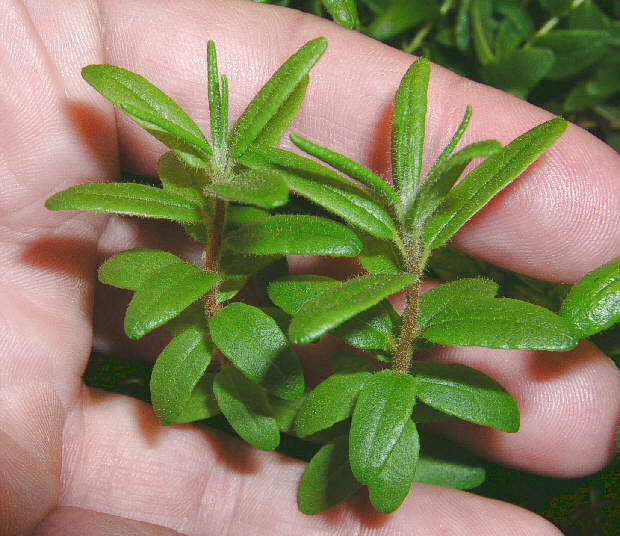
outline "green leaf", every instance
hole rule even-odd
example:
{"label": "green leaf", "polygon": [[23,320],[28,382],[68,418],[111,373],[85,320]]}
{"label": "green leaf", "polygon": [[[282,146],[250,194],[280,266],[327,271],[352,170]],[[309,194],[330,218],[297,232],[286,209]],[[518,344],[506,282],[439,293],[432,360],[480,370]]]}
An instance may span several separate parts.
{"label": "green leaf", "polygon": [[[206,163],[206,156],[210,155],[211,151],[207,142],[199,128],[179,106],[170,98],[140,75],[115,66],[107,65],[90,65],[82,69],[82,77],[100,93],[118,107],[125,108],[150,114],[165,121],[168,127],[174,130],[174,132],[163,130],[160,125],[153,125],[128,111],[131,118],[146,129],[154,136],[165,144],[173,143],[171,148],[176,150],[180,157],[189,164],[196,167],[203,167]],[[184,144],[183,140],[192,140],[192,143]],[[172,133],[173,139],[169,138]]]}
{"label": "green leaf", "polygon": [[303,307],[308,302],[314,299],[319,295],[338,286],[339,282],[336,280],[326,276],[308,274],[309,275],[291,275],[271,282],[268,291],[271,301],[277,306],[290,315],[296,315]]}
{"label": "green leaf", "polygon": [[366,30],[367,34],[375,39],[382,41],[386,41],[427,20],[432,19],[439,15],[439,9],[436,0],[393,0],[385,11],[375,18]]}
{"label": "green leaf", "polygon": [[588,337],[609,328],[620,320],[620,256],[586,275],[573,286],[560,309],[560,315],[570,323],[579,338]]}
{"label": "green leaf", "polygon": [[565,320],[545,308],[523,301],[505,298],[499,299],[484,299],[453,303],[449,309],[444,309],[429,320],[422,334],[424,338],[436,344],[466,346],[478,346],[502,349],[531,349],[555,351],[564,351],[574,348],[577,343],[570,326]]}
{"label": "green leaf", "polygon": [[556,141],[566,128],[568,122],[559,118],[555,118],[532,129],[517,138],[501,150],[491,156],[471,172],[455,187],[451,190],[437,210],[428,220],[423,231],[423,239],[425,246],[434,249],[442,245],[448,240],[475,214],[487,204],[489,200],[527,169],[542,153]]}
{"label": "green leaf", "polygon": [[268,212],[262,209],[254,207],[238,206],[230,205],[227,210],[225,230],[227,232],[234,230],[244,225],[268,219],[270,215]]}
{"label": "green leaf", "polygon": [[494,48],[494,36],[493,29],[494,23],[492,15],[493,5],[493,0],[471,0],[470,13],[474,44],[477,55],[482,65],[484,65],[494,60],[493,50]]}
{"label": "green leaf", "polygon": [[451,364],[424,362],[417,361],[412,364],[412,372],[418,385],[417,392],[418,398],[428,405],[445,413],[467,421],[487,426],[506,432],[517,432],[519,428],[519,411],[515,401],[498,382],[479,371],[460,364]]}
{"label": "green leaf", "polygon": [[564,15],[569,12],[573,4],[573,0],[539,0],[540,4],[551,12],[552,15],[556,16],[560,16]]}
{"label": "green leaf", "polygon": [[608,31],[601,30],[555,30],[545,35],[537,37],[532,44],[536,47],[550,49],[555,54],[555,62],[545,76],[549,79],[562,79],[575,75],[594,64],[607,53],[611,37]]}
{"label": "green leaf", "polygon": [[357,256],[364,269],[370,273],[383,274],[397,274],[406,271],[406,267],[401,259],[399,252],[395,247],[392,241],[382,240],[362,232],[357,233],[363,245],[362,252]]}
{"label": "green leaf", "polygon": [[297,435],[301,438],[314,434],[350,417],[352,413],[360,391],[363,387],[373,376],[370,372],[363,371],[341,374],[335,374],[329,377],[313,389],[308,395],[299,411],[296,422]]}
{"label": "green leaf", "polygon": [[189,203],[196,206],[202,207],[206,207],[206,200],[200,193],[204,187],[209,181],[204,169],[187,166],[173,151],[164,154],[159,160],[157,165],[159,177],[162,183],[164,190],[185,199]]}
{"label": "green leaf", "polygon": [[125,317],[125,330],[128,336],[133,339],[138,339],[175,317],[191,304],[201,298],[217,282],[217,275],[213,273],[204,271],[193,265],[185,263],[174,263],[153,271],[137,290],[127,309]]}
{"label": "green leaf", "polygon": [[408,494],[416,472],[420,447],[419,437],[415,424],[409,419],[405,423],[401,433],[397,440],[382,469],[375,479],[368,484],[369,497],[372,504],[379,512],[390,513],[396,510],[402,503]]}
{"label": "green leaf", "polygon": [[415,197],[421,178],[423,147],[425,132],[425,123],[427,107],[427,94],[430,72],[430,62],[425,58],[420,58],[409,67],[400,84],[395,97],[392,120],[392,130],[391,137],[393,180],[403,204],[404,211],[407,213]]}
{"label": "green leaf", "polygon": [[454,29],[456,46],[462,52],[466,52],[469,50],[470,38],[470,26],[469,13],[471,0],[461,0],[459,6],[456,17],[456,21]]}
{"label": "green leaf", "polygon": [[239,158],[256,139],[269,122],[289,97],[296,89],[327,48],[327,40],[321,37],[307,43],[288,59],[276,72],[263,87],[248,106],[232,128],[229,139],[229,147],[232,158]]}
{"label": "green leaf", "polygon": [[295,134],[291,134],[290,138],[300,149],[324,162],[353,179],[363,184],[378,194],[388,203],[396,206],[401,202],[392,188],[381,178],[360,164],[328,149],[315,144]]}
{"label": "green leaf", "polygon": [[208,95],[211,133],[212,143],[216,149],[216,153],[221,152],[225,149],[227,130],[228,132],[227,118],[224,118],[222,112],[222,96],[219,85],[219,77],[216,50],[215,43],[209,40],[207,44],[208,66]]}
{"label": "green leaf", "polygon": [[301,512],[311,515],[325,511],[347,498],[357,490],[360,486],[351,471],[348,456],[348,438],[344,436],[324,446],[314,455],[306,469],[299,484],[298,495],[298,506]]}
{"label": "green leaf", "polygon": [[206,340],[204,332],[198,329],[190,328],[175,336],[160,354],[154,366],[150,381],[151,399],[156,413],[162,424],[167,425],[175,423],[189,401],[195,387],[204,374],[211,360],[212,349]]}
{"label": "green leaf", "polygon": [[321,294],[304,306],[294,318],[289,329],[289,335],[292,342],[299,344],[307,344],[328,331],[342,324],[349,319],[378,303],[384,298],[400,290],[415,281],[415,276],[408,274],[389,275],[385,274],[374,274],[354,278],[340,284],[334,290]]}
{"label": "green leaf", "polygon": [[417,482],[448,487],[455,489],[473,489],[483,483],[486,477],[486,471],[477,461],[475,457],[458,444],[438,436],[425,433],[421,438],[421,451],[416,470],[414,481]]}
{"label": "green leaf", "polygon": [[139,248],[120,252],[107,259],[98,269],[99,282],[120,288],[131,290],[137,290],[153,273],[162,268],[175,263],[183,263],[182,259],[170,253],[159,250]]}
{"label": "green leaf", "polygon": [[585,0],[570,13],[569,26],[572,29],[611,29],[611,20],[592,0]]}
{"label": "green leaf", "polygon": [[238,253],[264,255],[314,255],[351,257],[357,255],[361,250],[361,243],[354,233],[342,225],[319,217],[300,215],[276,215],[266,220],[246,225],[227,235],[225,239],[225,246]]}
{"label": "green leaf", "polygon": [[273,450],[280,444],[280,432],[276,421],[274,417],[265,392],[259,385],[247,378],[233,367],[225,367],[216,375],[213,387],[214,393],[221,411],[235,431],[243,439],[260,450]]}
{"label": "green leaf", "polygon": [[306,75],[275,114],[265,126],[253,143],[251,149],[264,146],[269,146],[276,147],[280,142],[282,137],[297,114],[303,102],[310,76]]}
{"label": "green leaf", "polygon": [[373,375],[372,379],[367,382],[359,395],[353,414],[351,425],[349,454],[352,472],[361,484],[370,484],[379,476],[400,438],[406,423],[411,422],[410,418],[415,403],[416,393],[416,380],[408,374],[399,374],[387,369]]}
{"label": "green leaf", "polygon": [[232,201],[250,204],[269,209],[284,205],[288,200],[288,188],[281,175],[276,172],[247,170],[240,173],[232,175],[229,181],[225,182],[215,183],[207,187],[207,191],[212,192],[219,197]]}
{"label": "green leaf", "polygon": [[198,223],[202,219],[198,207],[179,196],[161,189],[145,185],[129,183],[95,183],[75,186],[55,194],[46,201],[45,206],[51,210],[83,210],[169,220],[186,223]]}
{"label": "green leaf", "polygon": [[322,0],[323,4],[336,23],[337,23],[347,28],[354,29],[359,29],[359,20],[355,0]]}
{"label": "green leaf", "polygon": [[215,375],[211,373],[206,373],[195,387],[181,412],[175,419],[175,424],[188,423],[207,419],[221,413],[213,391],[213,386]]}
{"label": "green leaf", "polygon": [[336,352],[331,359],[331,368],[335,374],[344,374],[362,372],[377,372],[378,368],[376,364],[359,355],[348,352]]}
{"label": "green leaf", "polygon": [[222,352],[244,375],[258,383],[277,396],[284,399],[296,399],[304,393],[304,383],[303,374],[296,355],[291,348],[284,334],[278,326],[275,320],[259,309],[242,303],[233,303],[216,312],[210,320],[210,328],[213,341]]}
{"label": "green leaf", "polygon": [[295,422],[297,414],[305,399],[304,395],[294,400],[285,400],[272,395],[268,395],[268,399],[275,419],[281,432],[291,435],[295,435]]}

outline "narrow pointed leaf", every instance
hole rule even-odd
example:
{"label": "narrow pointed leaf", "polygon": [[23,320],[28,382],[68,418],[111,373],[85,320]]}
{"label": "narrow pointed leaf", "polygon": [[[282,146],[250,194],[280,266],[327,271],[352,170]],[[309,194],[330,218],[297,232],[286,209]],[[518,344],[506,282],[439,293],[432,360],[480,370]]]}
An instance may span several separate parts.
{"label": "narrow pointed leaf", "polygon": [[336,23],[350,29],[359,29],[359,22],[357,9],[355,0],[322,0],[323,4]]}
{"label": "narrow pointed leaf", "polygon": [[505,298],[499,299],[481,298],[483,299],[460,302],[453,302],[449,308],[444,308],[429,320],[422,334],[424,338],[437,344],[465,346],[478,346],[502,349],[531,349],[555,351],[564,351],[574,348],[577,342],[567,321],[545,308],[523,301]]}
{"label": "narrow pointed leaf", "polygon": [[213,341],[226,357],[247,377],[258,383],[277,396],[286,399],[296,399],[304,393],[304,383],[303,374],[296,355],[290,346],[284,334],[273,319],[259,309],[242,303],[233,303],[218,311],[210,320],[210,328]]}
{"label": "narrow pointed leaf", "polygon": [[474,43],[476,52],[480,62],[484,65],[494,60],[493,49],[494,49],[493,14],[493,4],[492,0],[471,0],[470,11],[470,16]]}
{"label": "narrow pointed leaf", "polygon": [[174,152],[166,152],[159,160],[157,165],[159,177],[162,183],[164,190],[185,199],[190,203],[196,206],[205,207],[207,202],[200,192],[209,181],[204,169],[187,166]]}
{"label": "narrow pointed leaf", "polygon": [[138,339],[175,317],[190,305],[199,299],[214,285],[217,280],[216,274],[204,271],[193,265],[185,263],[174,263],[163,267],[152,273],[137,290],[127,309],[125,320],[125,330],[128,336],[133,339]]}
{"label": "narrow pointed leaf", "polygon": [[306,469],[299,484],[298,495],[298,508],[304,513],[310,515],[325,511],[344,500],[356,491],[361,486],[351,472],[348,456],[348,438],[344,436],[333,442],[323,446],[315,455]]}
{"label": "narrow pointed leaf", "polygon": [[[200,140],[202,150],[206,155],[211,153],[207,142],[199,128],[179,106],[170,98],[140,75],[115,66],[107,65],[89,65],[82,70],[82,75],[85,80],[105,97],[117,106],[128,105],[148,112],[164,119],[191,138]],[[191,165],[202,167],[206,162],[202,156],[190,149],[190,153],[181,153],[180,156]],[[159,128],[151,132],[156,138],[165,137]],[[140,119],[136,120],[140,125]]]}
{"label": "narrow pointed leaf", "polygon": [[418,434],[415,424],[410,419],[405,422],[403,430],[379,474],[368,486],[370,500],[377,511],[384,513],[390,513],[396,510],[402,503],[408,494],[415,476],[419,457],[420,443]]}
{"label": "narrow pointed leaf", "polygon": [[208,95],[210,119],[211,138],[213,144],[216,149],[216,153],[224,149],[225,137],[229,125],[223,123],[222,119],[222,96],[220,92],[217,58],[215,43],[211,40],[207,44],[208,72]]}
{"label": "narrow pointed leaf", "polygon": [[392,165],[394,182],[406,213],[413,202],[421,177],[423,147],[425,134],[425,124],[427,105],[427,94],[430,72],[430,64],[426,58],[421,58],[412,64],[404,76],[396,94],[394,105],[392,127]]}
{"label": "narrow pointed leaf", "polygon": [[443,412],[461,419],[497,429],[506,432],[516,432],[519,428],[519,412],[516,402],[504,388],[496,381],[477,370],[460,364],[449,364],[425,362],[415,362],[412,366],[412,373],[417,381],[418,389],[417,396],[426,404]]}
{"label": "narrow pointed leaf", "polygon": [[232,201],[249,204],[268,209],[277,207],[285,204],[288,200],[288,188],[286,183],[280,174],[268,171],[260,171],[248,170],[243,172],[233,175],[228,182],[216,183],[207,187],[207,191],[212,192],[219,197]]}
{"label": "narrow pointed leaf", "polygon": [[119,252],[108,259],[98,268],[98,277],[100,282],[120,288],[131,290],[137,290],[153,273],[162,268],[175,263],[183,263],[182,259],[170,253],[159,250],[138,248]]}
{"label": "narrow pointed leaf", "polygon": [[46,201],[45,206],[51,210],[87,210],[97,212],[162,219],[186,223],[196,223],[200,221],[201,217],[198,207],[177,195],[158,188],[139,184],[127,183],[109,183],[105,184],[95,183],[75,186],[55,194]]}
{"label": "narrow pointed leaf", "polygon": [[275,215],[267,220],[246,225],[227,235],[225,239],[225,246],[238,253],[264,255],[314,255],[351,257],[357,255],[361,250],[361,243],[354,233],[342,225],[319,217],[301,215],[297,216]]}
{"label": "narrow pointed leaf", "polygon": [[321,294],[306,304],[294,318],[289,329],[289,336],[294,343],[305,344],[312,341],[328,331],[342,324],[354,316],[378,303],[384,298],[400,290],[415,281],[415,276],[408,274],[388,275],[374,274],[355,278],[341,283],[332,291]]}
{"label": "narrow pointed leaf", "polygon": [[571,289],[560,309],[560,315],[570,323],[579,338],[587,337],[609,328],[620,320],[620,256],[590,273],[576,283]]}
{"label": "narrow pointed leaf", "polygon": [[540,125],[520,136],[501,150],[491,156],[465,177],[462,182],[453,188],[424,227],[423,240],[426,246],[433,249],[442,245],[448,240],[475,214],[486,205],[488,201],[520,175],[548,148],[556,141],[566,128],[568,122],[557,117]]}
{"label": "narrow pointed leaf", "polygon": [[336,423],[345,420],[351,416],[360,391],[363,387],[373,376],[370,372],[360,372],[341,374],[335,374],[329,377],[313,389],[307,396],[304,403],[299,411],[296,422],[296,431],[298,436],[303,438],[329,428]]}
{"label": "narrow pointed leaf", "polygon": [[352,472],[362,484],[369,484],[375,480],[384,467],[403,432],[405,425],[410,419],[415,402],[416,392],[416,380],[408,374],[398,374],[390,370],[382,370],[366,383],[358,397],[351,423],[349,454]]}
{"label": "narrow pointed leaf", "polygon": [[232,157],[237,158],[243,154],[259,135],[264,128],[302,81],[327,48],[327,41],[323,38],[318,38],[305,44],[283,64],[263,87],[249,105],[234,125],[229,138],[229,146]]}
{"label": "narrow pointed leaf", "polygon": [[154,366],[150,381],[151,399],[156,413],[162,424],[167,425],[175,423],[189,401],[195,387],[204,374],[211,359],[211,350],[202,330],[190,328],[175,336],[160,354]]}
{"label": "narrow pointed leaf", "polygon": [[197,421],[207,419],[220,413],[220,410],[213,392],[213,384],[215,375],[211,373],[206,373],[194,388],[189,399],[186,403],[181,412],[175,419],[175,424],[188,423]]}
{"label": "narrow pointed leaf", "polygon": [[280,432],[276,421],[274,417],[265,392],[259,385],[247,378],[233,367],[226,367],[217,374],[213,386],[213,390],[221,411],[235,431],[246,441],[257,448],[264,450],[274,450],[280,443]]}

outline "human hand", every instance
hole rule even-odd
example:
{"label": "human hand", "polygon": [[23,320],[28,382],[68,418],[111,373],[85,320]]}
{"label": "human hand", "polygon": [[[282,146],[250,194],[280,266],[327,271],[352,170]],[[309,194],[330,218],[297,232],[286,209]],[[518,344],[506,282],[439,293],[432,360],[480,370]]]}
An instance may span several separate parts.
{"label": "human hand", "polygon": [[[218,432],[205,432],[190,426],[161,427],[149,406],[128,398],[86,389],[80,379],[90,353],[93,335],[102,343],[127,348],[126,339],[105,321],[123,315],[110,289],[99,289],[94,325],[95,268],[103,256],[128,247],[155,246],[197,256],[183,244],[181,232],[163,224],[141,223],[103,215],[46,212],[42,203],[55,191],[96,178],[118,178],[120,168],[152,175],[162,146],[121,116],[80,78],[80,69],[88,63],[113,63],[141,73],[175,98],[203,126],[208,123],[206,83],[206,40],[217,41],[221,70],[231,78],[231,117],[237,116],[251,95],[284,59],[304,42],[321,34],[328,38],[329,49],[312,73],[307,98],[293,130],[385,173],[388,165],[389,109],[395,88],[412,59],[402,53],[313,17],[249,2],[106,0],[100,2],[0,3],[0,29],[6,45],[0,58],[2,126],[0,149],[0,416],[0,534],[60,534],[275,534],[352,533],[356,531],[387,534],[558,534],[549,523],[519,508],[464,492],[417,484],[400,510],[388,517],[375,513],[361,494],[321,516],[308,517],[298,513],[294,494],[304,464],[274,453],[259,452]],[[618,157],[609,147],[572,125],[553,147],[458,234],[453,243],[465,251],[526,274],[569,283],[619,254]],[[443,349],[432,353],[435,360],[467,363],[499,380],[517,400],[523,417],[520,433],[508,435],[467,424],[456,429],[457,439],[494,460],[534,472],[563,477],[584,475],[601,468],[612,455],[619,404],[618,371],[593,345],[585,342],[568,354],[478,349]],[[426,162],[433,162],[469,103],[475,110],[464,143],[491,136],[505,143],[550,115],[503,93],[460,78],[435,66],[430,86]],[[148,341],[135,350],[149,356]],[[344,270],[343,264],[312,269]]]}

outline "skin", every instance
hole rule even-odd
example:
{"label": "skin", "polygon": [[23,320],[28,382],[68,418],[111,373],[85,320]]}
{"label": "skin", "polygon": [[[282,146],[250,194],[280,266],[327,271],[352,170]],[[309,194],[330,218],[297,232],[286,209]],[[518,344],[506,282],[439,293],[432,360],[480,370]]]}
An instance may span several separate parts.
{"label": "skin", "polygon": [[[47,212],[42,204],[53,193],[77,183],[118,178],[120,168],[151,174],[164,147],[119,114],[80,78],[80,68],[89,63],[113,63],[139,72],[172,96],[205,130],[208,124],[206,81],[206,40],[216,40],[221,71],[231,80],[231,116],[233,120],[277,66],[305,42],[321,34],[329,39],[329,50],[313,71],[306,101],[292,130],[367,164],[387,176],[390,104],[399,81],[412,57],[312,16],[244,1],[164,0],[36,1],[0,0],[0,109],[3,113],[0,139],[0,369],[0,535],[119,534],[161,535],[176,534],[462,534],[547,535],[560,534],[550,523],[518,507],[459,491],[419,484],[393,516],[377,515],[362,492],[324,515],[308,517],[296,511],[295,490],[305,464],[274,453],[259,452],[218,432],[200,431],[188,425],[161,428],[149,406],[135,400],[88,389],[80,381],[94,340],[102,347],[136,351],[150,359],[161,342],[156,335],[131,348],[111,318],[121,318],[126,296],[96,286],[96,267],[106,255],[129,247],[153,246],[180,252],[190,259],[198,255],[171,226],[92,214]],[[454,246],[516,271],[555,281],[572,282],[620,253],[620,159],[614,151],[578,127],[571,126],[555,146],[455,236]],[[450,434],[491,459],[530,471],[561,477],[576,477],[597,471],[612,458],[620,404],[620,379],[613,363],[586,341],[567,354],[451,348],[428,354],[426,358],[472,365],[499,380],[518,401],[522,414],[522,430],[510,435],[464,424]],[[431,76],[425,161],[427,168],[451,135],[469,102],[475,111],[463,143],[493,137],[505,143],[551,115],[497,90],[465,80],[434,65]],[[327,267],[312,262],[313,271],[341,271],[351,268],[345,262]]]}

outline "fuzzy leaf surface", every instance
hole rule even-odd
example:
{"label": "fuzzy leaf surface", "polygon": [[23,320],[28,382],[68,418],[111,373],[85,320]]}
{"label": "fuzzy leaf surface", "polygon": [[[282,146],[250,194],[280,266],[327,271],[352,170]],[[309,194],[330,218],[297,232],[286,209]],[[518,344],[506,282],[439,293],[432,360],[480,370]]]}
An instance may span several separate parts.
{"label": "fuzzy leaf surface", "polygon": [[173,152],[171,151],[164,154],[159,160],[157,165],[159,177],[165,191],[169,192],[185,199],[190,203],[197,206],[205,206],[205,199],[200,193],[205,185],[208,183],[208,178],[205,173],[204,169],[188,166]]}
{"label": "fuzzy leaf surface", "polygon": [[107,259],[98,269],[98,277],[100,282],[116,287],[135,291],[157,270],[175,263],[185,263],[182,259],[166,251],[150,249],[137,248],[135,249],[122,251]]}
{"label": "fuzzy leaf surface", "polygon": [[286,184],[281,175],[273,172],[249,170],[233,175],[228,182],[216,183],[206,189],[216,194],[217,196],[227,200],[255,205],[262,208],[269,209],[284,205],[288,200],[288,189]]}
{"label": "fuzzy leaf surface", "polygon": [[350,460],[352,472],[361,484],[369,484],[374,481],[385,466],[399,439],[407,422],[409,422],[416,398],[416,380],[408,374],[399,374],[387,369],[373,375],[372,379],[366,382],[359,396],[352,416],[350,436]]}
{"label": "fuzzy leaf surface", "polygon": [[215,375],[211,373],[206,373],[194,388],[189,399],[186,403],[181,412],[175,419],[175,424],[188,423],[206,419],[218,414],[220,410],[213,392],[213,386]]}
{"label": "fuzzy leaf surface", "polygon": [[210,330],[213,341],[226,357],[246,376],[261,385],[270,392],[283,399],[296,399],[304,393],[304,383],[303,374],[296,355],[275,320],[259,309],[242,303],[233,303],[216,312],[210,320]]}
{"label": "fuzzy leaf surface", "polygon": [[350,29],[359,29],[359,22],[357,9],[355,0],[322,0],[323,4],[336,23]]}
{"label": "fuzzy leaf surface", "polygon": [[362,251],[358,256],[359,260],[362,265],[369,273],[384,274],[398,274],[407,270],[399,254],[392,241],[381,240],[365,233],[357,233],[363,245]]}

